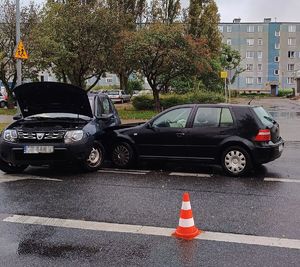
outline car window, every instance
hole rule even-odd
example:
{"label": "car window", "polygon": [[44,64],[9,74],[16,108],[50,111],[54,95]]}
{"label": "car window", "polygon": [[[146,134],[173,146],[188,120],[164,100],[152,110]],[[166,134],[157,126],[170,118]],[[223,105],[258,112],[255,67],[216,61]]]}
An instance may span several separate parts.
{"label": "car window", "polygon": [[102,102],[103,108],[103,114],[111,114],[112,112],[110,104],[108,99],[107,98],[103,98]]}
{"label": "car window", "polygon": [[222,108],[220,122],[220,127],[229,127],[233,125],[233,119],[230,111],[229,108]]}
{"label": "car window", "polygon": [[258,117],[259,117],[260,121],[266,126],[268,127],[273,125],[274,120],[272,116],[262,107],[254,107],[253,109]]}
{"label": "car window", "polygon": [[193,126],[194,128],[203,127],[218,127],[219,125],[220,116],[221,112],[221,108],[207,107],[203,107],[198,108],[194,121]]}
{"label": "car window", "polygon": [[95,116],[100,117],[102,115],[103,111],[102,104],[98,96],[97,98],[97,104],[95,108]]}
{"label": "car window", "polygon": [[125,95],[125,92],[123,91],[120,92],[122,93],[120,94]]}
{"label": "car window", "polygon": [[163,127],[178,128],[182,128],[186,127],[187,121],[192,108],[177,108],[179,109],[172,110],[164,114],[155,120],[152,125],[155,127],[159,127],[159,128]]}

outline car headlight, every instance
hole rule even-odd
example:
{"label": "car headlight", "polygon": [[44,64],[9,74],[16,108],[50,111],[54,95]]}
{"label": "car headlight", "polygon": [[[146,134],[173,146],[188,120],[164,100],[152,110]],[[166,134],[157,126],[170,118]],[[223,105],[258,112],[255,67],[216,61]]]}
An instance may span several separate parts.
{"label": "car headlight", "polygon": [[3,137],[5,141],[14,142],[16,141],[17,137],[17,131],[15,130],[5,130],[3,134]]}
{"label": "car headlight", "polygon": [[71,143],[76,142],[82,140],[82,139],[84,135],[84,134],[82,130],[74,130],[72,131],[67,131],[64,138],[65,143]]}

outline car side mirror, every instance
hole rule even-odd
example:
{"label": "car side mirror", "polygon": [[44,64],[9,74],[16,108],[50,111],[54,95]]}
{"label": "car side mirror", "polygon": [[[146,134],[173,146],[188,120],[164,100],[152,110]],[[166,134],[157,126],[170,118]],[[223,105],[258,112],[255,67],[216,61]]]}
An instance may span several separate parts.
{"label": "car side mirror", "polygon": [[146,126],[147,129],[154,129],[154,127],[151,123],[147,123]]}
{"label": "car side mirror", "polygon": [[102,121],[107,121],[111,120],[114,116],[114,114],[110,113],[112,114],[102,114],[102,115],[97,117],[97,119],[104,120]]}
{"label": "car side mirror", "polygon": [[13,120],[18,120],[22,119],[22,115],[21,114],[17,114],[13,116]]}

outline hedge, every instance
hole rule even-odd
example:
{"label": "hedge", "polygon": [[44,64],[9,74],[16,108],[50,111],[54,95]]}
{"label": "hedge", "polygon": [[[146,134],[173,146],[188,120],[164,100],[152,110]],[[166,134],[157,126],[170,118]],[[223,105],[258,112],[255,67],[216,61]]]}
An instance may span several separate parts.
{"label": "hedge", "polygon": [[[220,94],[211,92],[202,91],[200,92],[195,93],[191,93],[180,95],[176,94],[162,95],[160,99],[161,107],[164,109],[170,108],[170,107],[183,104],[198,103],[220,103],[225,101],[224,96]],[[133,99],[133,105],[136,110],[150,110],[154,109],[155,105],[153,97],[149,95],[141,95],[143,96],[138,96]]]}

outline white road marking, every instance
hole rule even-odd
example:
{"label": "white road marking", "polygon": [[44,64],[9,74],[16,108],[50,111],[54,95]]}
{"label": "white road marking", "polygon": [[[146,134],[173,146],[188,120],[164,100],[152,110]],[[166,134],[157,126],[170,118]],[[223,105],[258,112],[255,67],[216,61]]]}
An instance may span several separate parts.
{"label": "white road marking", "polygon": [[176,172],[172,172],[168,174],[171,176],[181,176],[194,177],[198,177],[209,178],[212,176],[209,174],[196,173],[192,173]]}
{"label": "white road marking", "polygon": [[265,180],[263,181],[270,182],[280,182],[295,183],[300,183],[300,180],[293,179],[279,178],[271,178],[267,177],[263,179]]}
{"label": "white road marking", "polygon": [[122,171],[137,172],[149,173],[152,171],[148,170],[143,170],[129,169],[123,170],[125,169],[111,168],[101,168],[101,170],[110,171]]}
{"label": "white road marking", "polygon": [[50,178],[34,177],[35,178],[31,177],[3,177],[5,178],[0,178],[0,183],[12,182],[16,181],[25,180],[39,180],[50,181],[60,182],[64,181],[60,179]]}
{"label": "white road marking", "polygon": [[[91,221],[87,221],[67,219],[52,218],[32,216],[16,215],[12,215],[2,219],[5,222],[36,225],[53,226],[57,227],[78,229],[99,231],[112,232],[136,234],[159,236],[171,237],[171,235],[174,231],[174,229],[170,228],[153,227],[149,226],[136,225],[120,224],[110,223]],[[235,243],[243,244],[285,248],[294,249],[300,249],[300,240],[294,239],[279,238],[238,234],[211,232],[206,231],[199,235],[196,239],[201,240]]]}
{"label": "white road marking", "polygon": [[126,174],[141,175],[145,175],[148,173],[146,172],[142,172],[144,171],[139,172],[135,171],[123,171],[119,170],[121,171],[117,170],[99,170],[96,172],[107,173],[111,173],[122,174]]}

